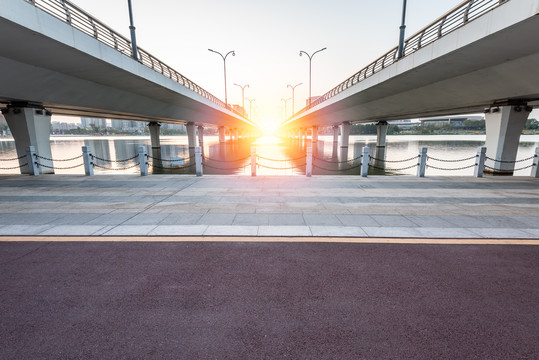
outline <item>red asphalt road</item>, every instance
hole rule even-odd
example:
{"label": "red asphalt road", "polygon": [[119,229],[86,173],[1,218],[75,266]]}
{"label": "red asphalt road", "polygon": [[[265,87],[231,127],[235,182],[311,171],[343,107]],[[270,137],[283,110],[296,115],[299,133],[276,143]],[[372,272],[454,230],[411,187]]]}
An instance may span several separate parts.
{"label": "red asphalt road", "polygon": [[0,359],[401,359],[539,359],[539,246],[503,245],[459,245],[257,242],[0,242]]}

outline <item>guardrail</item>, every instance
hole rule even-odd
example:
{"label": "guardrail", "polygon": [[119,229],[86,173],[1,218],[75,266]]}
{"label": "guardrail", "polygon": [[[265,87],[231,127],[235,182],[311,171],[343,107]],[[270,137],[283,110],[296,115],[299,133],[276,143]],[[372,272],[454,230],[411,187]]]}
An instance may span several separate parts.
{"label": "guardrail", "polygon": [[[411,54],[439,39],[453,31],[467,24],[471,21],[500,6],[511,0],[467,0],[462,3],[420,31],[405,40],[403,52],[403,58]],[[398,61],[397,57],[398,47],[395,47],[385,54],[329,91],[313,102],[293,115],[290,119],[331,98],[382,70]]]}
{"label": "guardrail", "polygon": [[[124,37],[67,0],[24,0],[60,20],[89,35],[101,42],[115,49],[126,56],[132,57],[132,49],[130,40]],[[137,50],[139,62],[169,78],[220,106],[229,110],[238,115],[243,117],[242,114],[234,110],[229,106],[227,107],[225,103],[192,81],[158,59],[138,46]]]}

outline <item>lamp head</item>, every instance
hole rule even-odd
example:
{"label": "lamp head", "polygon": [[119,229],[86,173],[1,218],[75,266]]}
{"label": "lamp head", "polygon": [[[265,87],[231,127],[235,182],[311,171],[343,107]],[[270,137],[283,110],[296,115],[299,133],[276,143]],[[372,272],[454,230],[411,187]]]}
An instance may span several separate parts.
{"label": "lamp head", "polygon": [[232,56],[235,56],[235,52],[233,50],[232,52]]}

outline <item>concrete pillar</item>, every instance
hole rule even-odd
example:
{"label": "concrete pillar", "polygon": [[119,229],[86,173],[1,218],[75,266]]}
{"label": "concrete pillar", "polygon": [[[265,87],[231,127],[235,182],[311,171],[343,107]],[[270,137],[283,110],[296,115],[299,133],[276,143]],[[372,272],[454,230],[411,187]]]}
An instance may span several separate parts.
{"label": "concrete pillar", "polygon": [[347,148],[349,145],[350,125],[350,123],[348,122],[343,122],[341,125],[341,148]]}
{"label": "concrete pillar", "polygon": [[251,147],[251,176],[256,176],[256,166],[257,160],[256,147],[252,146],[254,147]]}
{"label": "concrete pillar", "polygon": [[[30,146],[34,147],[37,155],[48,159],[52,159],[50,144],[51,113],[42,108],[36,107],[31,107],[26,104],[21,104],[21,106],[11,105],[2,111],[13,136],[18,157],[26,155],[26,149]],[[38,159],[38,162],[46,166],[40,168],[40,173],[54,173],[52,160]],[[26,163],[30,164],[36,159],[29,159],[23,158],[18,161],[21,166]],[[28,167],[22,167],[20,173],[29,173]]]}
{"label": "concrete pillar", "polygon": [[82,146],[83,160],[84,164],[85,174],[87,176],[93,176],[94,174],[94,168],[92,159],[91,146]]}
{"label": "concrete pillar", "polygon": [[424,177],[425,175],[426,166],[427,158],[427,152],[428,148],[426,147],[421,147],[419,155],[419,163],[417,171],[417,176],[420,177]]}
{"label": "concrete pillar", "polygon": [[535,156],[533,160],[533,165],[530,176],[534,178],[539,178],[539,147],[536,147],[535,152]]}
{"label": "concrete pillar", "polygon": [[36,151],[34,146],[28,146],[26,149],[26,158],[29,159],[27,164],[28,174],[36,176],[40,174],[39,168],[37,165],[37,161],[35,158]]}
{"label": "concrete pillar", "polygon": [[386,140],[388,125],[387,121],[381,121],[377,123],[377,139],[375,156],[374,157],[379,160],[374,160],[374,166],[385,168],[386,150]]}
{"label": "concrete pillar", "polygon": [[202,153],[204,152],[204,128],[203,126],[199,126],[197,127],[198,131],[198,145],[201,149]]}
{"label": "concrete pillar", "polygon": [[337,144],[338,142],[339,130],[339,126],[335,125],[334,127],[333,125],[333,142]]}
{"label": "concrete pillar", "polygon": [[234,140],[237,141],[239,140],[239,131],[236,127],[233,131]]}
{"label": "concrete pillar", "polygon": [[203,171],[202,154],[201,147],[196,147],[195,150],[195,162],[196,172],[196,176],[201,176],[203,175]]}
{"label": "concrete pillar", "polygon": [[187,133],[188,139],[189,155],[191,159],[195,157],[196,137],[195,124],[193,123],[187,123],[186,126]]}
{"label": "concrete pillar", "polygon": [[312,147],[308,147],[307,149],[306,156],[306,176],[308,177],[312,177],[313,165]]}
{"label": "concrete pillar", "polygon": [[148,174],[147,158],[146,155],[147,155],[145,146],[139,146],[138,150],[139,156],[139,163],[141,176],[147,176]]}
{"label": "concrete pillar", "polygon": [[483,177],[485,161],[486,153],[486,147],[480,147],[477,149],[476,164],[474,168],[474,176],[477,177]]}
{"label": "concrete pillar", "polygon": [[220,143],[224,143],[226,142],[225,133],[225,128],[224,126],[220,126],[219,129],[219,141]]}
{"label": "concrete pillar", "polygon": [[318,142],[318,126],[313,126],[312,129],[312,142],[314,143]]}
{"label": "concrete pillar", "polygon": [[[487,157],[497,160],[506,161],[515,161],[517,154],[520,136],[530,112],[532,108],[525,105],[510,106],[494,107],[489,109],[485,112],[486,128],[486,140],[485,145],[487,149]],[[496,170],[486,168],[485,172],[495,173],[500,172],[505,174],[512,173],[515,167],[515,163],[511,163],[495,161],[492,167],[492,161],[489,161],[489,165]]]}
{"label": "concrete pillar", "polygon": [[362,156],[361,171],[361,175],[362,177],[366,177],[368,176],[369,160],[369,152],[370,150],[368,146],[364,146],[362,152]]}

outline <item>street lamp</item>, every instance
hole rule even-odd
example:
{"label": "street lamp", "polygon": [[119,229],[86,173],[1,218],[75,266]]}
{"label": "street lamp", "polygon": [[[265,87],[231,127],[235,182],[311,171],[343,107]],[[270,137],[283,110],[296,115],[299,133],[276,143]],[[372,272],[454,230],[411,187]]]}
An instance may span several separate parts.
{"label": "street lamp", "polygon": [[398,59],[402,58],[404,49],[404,44],[405,30],[406,26],[405,26],[406,6],[407,0],[403,0],[402,21],[400,28],[400,35],[399,42],[397,59]]}
{"label": "street lamp", "polygon": [[233,84],[241,88],[242,90],[242,103],[243,115],[245,118],[245,113],[244,100],[245,102],[244,91],[245,87],[249,88],[249,85],[247,84],[243,86],[239,85],[235,83]]}
{"label": "street lamp", "polygon": [[290,98],[286,99],[282,98],[281,101],[283,101],[285,104],[284,110],[285,118],[285,122],[287,119],[287,102],[293,98]]}
{"label": "street lamp", "polygon": [[311,55],[310,55],[306,52],[302,50],[301,50],[299,54],[301,57],[303,53],[304,54],[308,56],[309,60],[309,108],[311,105],[311,65],[312,59],[316,53],[320,52],[327,49],[326,47],[316,51]]}
{"label": "street lamp", "polygon": [[252,115],[252,102],[254,101],[256,104],[256,100],[254,98],[252,99],[245,98],[245,100],[249,101],[250,109],[250,113],[249,120],[253,120]]}
{"label": "street lamp", "polygon": [[132,55],[134,59],[138,61],[137,49],[135,31],[132,10],[131,0],[128,0],[128,4],[130,23],[130,27],[129,25],[131,35]]}
{"label": "street lamp", "polygon": [[226,73],[226,59],[229,54],[232,54],[232,56],[235,56],[235,52],[233,50],[228,52],[227,54],[223,56],[220,52],[215,51],[211,49],[207,49],[210,51],[220,55],[223,59],[224,63],[224,74],[225,92],[225,107],[228,108],[227,96]]}
{"label": "street lamp", "polygon": [[287,85],[287,89],[289,86],[292,90],[292,117],[295,113],[294,98],[294,91],[297,86],[302,85],[302,83],[300,83],[294,86],[292,86],[289,84]]}

